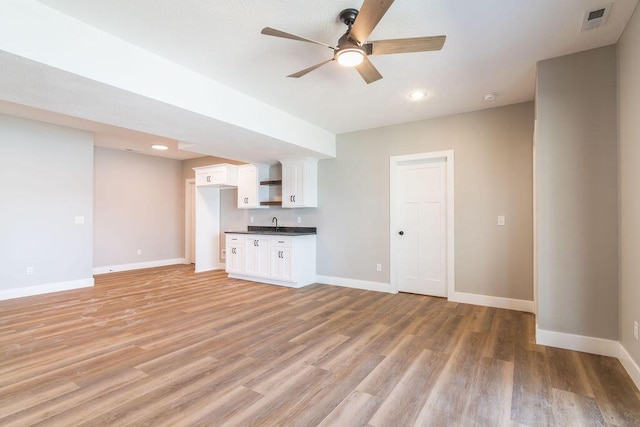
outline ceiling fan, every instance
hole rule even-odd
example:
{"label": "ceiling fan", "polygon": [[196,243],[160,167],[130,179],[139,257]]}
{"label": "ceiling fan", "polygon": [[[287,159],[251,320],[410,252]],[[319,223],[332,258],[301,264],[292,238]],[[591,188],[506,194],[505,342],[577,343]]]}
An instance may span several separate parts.
{"label": "ceiling fan", "polygon": [[292,74],[286,77],[298,78],[334,60],[345,67],[355,67],[367,84],[374,82],[383,77],[368,58],[368,56],[441,50],[447,37],[443,35],[438,36],[368,41],[366,40],[392,4],[394,0],[364,0],[361,10],[351,9],[345,9],[340,13],[339,18],[348,28],[344,35],[340,37],[336,47],[268,27],[263,28],[261,34],[311,43],[325,46],[333,50],[334,54],[332,58]]}

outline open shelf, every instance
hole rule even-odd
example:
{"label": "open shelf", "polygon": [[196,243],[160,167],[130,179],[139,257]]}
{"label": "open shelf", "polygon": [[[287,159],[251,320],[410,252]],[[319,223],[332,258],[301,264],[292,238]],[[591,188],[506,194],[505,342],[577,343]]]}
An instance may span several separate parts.
{"label": "open shelf", "polygon": [[260,204],[262,206],[278,206],[282,205],[282,201],[261,201]]}
{"label": "open shelf", "polygon": [[260,184],[260,185],[271,186],[275,186],[282,185],[282,180],[269,180],[265,181],[261,181]]}

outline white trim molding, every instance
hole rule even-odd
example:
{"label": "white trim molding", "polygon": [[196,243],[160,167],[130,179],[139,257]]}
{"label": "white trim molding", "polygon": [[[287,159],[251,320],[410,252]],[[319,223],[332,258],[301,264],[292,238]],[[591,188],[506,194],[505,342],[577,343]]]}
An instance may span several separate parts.
{"label": "white trim molding", "polygon": [[86,278],[77,280],[53,283],[17,288],[13,288],[5,290],[0,290],[0,300],[5,300],[29,296],[38,295],[69,290],[84,288],[94,286],[94,278]]}
{"label": "white trim molding", "polygon": [[632,358],[624,346],[620,342],[619,347],[619,353],[618,358],[625,369],[635,384],[640,390],[640,368],[636,362]]}
{"label": "white trim molding", "polygon": [[336,277],[316,275],[316,283],[338,286],[357,289],[390,293],[397,293],[397,291],[393,290],[389,283],[376,282],[354,279]]}
{"label": "white trim molding", "polygon": [[[197,268],[197,264],[193,264],[195,265],[194,273],[200,273],[213,271],[222,270],[226,270],[225,263],[217,263],[219,264],[215,265],[211,268],[199,269]],[[185,260],[185,264],[189,264],[186,262]]]}
{"label": "white trim molding", "polygon": [[640,389],[640,368],[630,355],[622,344],[618,341],[599,338],[545,330],[540,329],[536,323],[536,344],[564,349],[577,351],[617,358],[625,369],[636,386]]}
{"label": "white trim molding", "polygon": [[514,299],[469,293],[457,292],[455,291],[449,295],[448,300],[454,302],[478,305],[483,306],[527,312],[533,312],[534,308],[534,301]]}
{"label": "white trim molding", "polygon": [[618,341],[566,333],[539,329],[536,324],[536,343],[542,345],[583,352],[613,357],[618,357],[620,352],[619,349],[620,345]]}
{"label": "white trim molding", "polygon": [[93,268],[93,274],[96,275],[109,273],[116,272],[126,271],[149,268],[181,264],[186,264],[187,262],[185,258],[173,258],[175,259],[170,259],[151,261],[147,262],[133,263],[118,265],[99,267]]}

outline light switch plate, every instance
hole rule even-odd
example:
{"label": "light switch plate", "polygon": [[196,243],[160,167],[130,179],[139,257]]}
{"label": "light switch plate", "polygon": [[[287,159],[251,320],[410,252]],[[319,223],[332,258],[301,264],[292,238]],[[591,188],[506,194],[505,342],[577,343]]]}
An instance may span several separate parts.
{"label": "light switch plate", "polygon": [[75,224],[84,224],[85,222],[85,217],[83,216],[75,216]]}

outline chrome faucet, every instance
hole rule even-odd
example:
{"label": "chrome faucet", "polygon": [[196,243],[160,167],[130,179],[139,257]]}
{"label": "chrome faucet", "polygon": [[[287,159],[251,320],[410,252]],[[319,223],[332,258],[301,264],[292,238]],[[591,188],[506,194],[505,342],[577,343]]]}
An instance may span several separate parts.
{"label": "chrome faucet", "polygon": [[276,222],[275,223],[275,230],[277,233],[278,229],[278,221],[277,217],[273,217],[272,219],[272,223]]}

